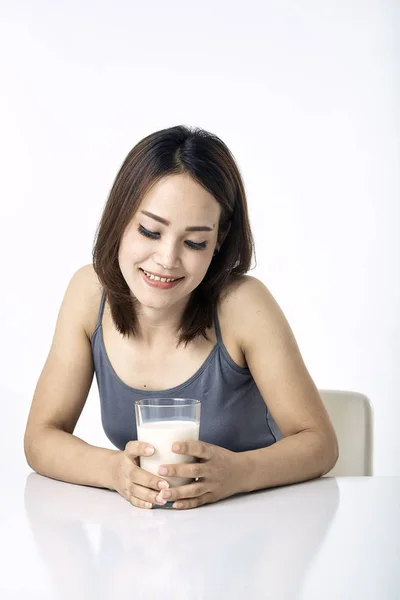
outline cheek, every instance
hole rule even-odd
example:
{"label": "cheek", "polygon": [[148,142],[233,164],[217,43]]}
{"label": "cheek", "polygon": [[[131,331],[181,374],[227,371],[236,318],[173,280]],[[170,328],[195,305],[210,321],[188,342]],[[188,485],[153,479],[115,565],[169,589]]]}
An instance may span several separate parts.
{"label": "cheek", "polygon": [[205,276],[211,261],[212,256],[210,256],[208,252],[200,252],[197,254],[201,254],[201,256],[195,256],[191,258],[191,270],[195,275],[201,279]]}
{"label": "cheek", "polygon": [[140,259],[149,252],[148,244],[146,244],[146,240],[142,241],[137,239],[133,234],[132,236],[126,236],[121,242],[118,255],[119,262],[135,262]]}
{"label": "cheek", "polygon": [[140,257],[138,254],[138,248],[126,242],[121,242],[120,247],[118,253],[118,262],[120,270],[124,278],[127,282],[131,280],[133,272],[133,265],[138,262],[140,262]]}

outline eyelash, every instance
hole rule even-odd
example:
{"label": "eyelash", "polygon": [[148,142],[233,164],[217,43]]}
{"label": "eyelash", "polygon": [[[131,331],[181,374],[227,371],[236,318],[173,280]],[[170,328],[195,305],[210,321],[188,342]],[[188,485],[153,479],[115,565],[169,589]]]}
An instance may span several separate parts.
{"label": "eyelash", "polygon": [[[139,233],[148,238],[153,239],[159,239],[159,233],[150,231],[145,228],[141,225],[140,224],[138,229]],[[207,247],[207,242],[196,243],[189,240],[185,241],[185,242],[190,249],[197,250],[203,250]]]}

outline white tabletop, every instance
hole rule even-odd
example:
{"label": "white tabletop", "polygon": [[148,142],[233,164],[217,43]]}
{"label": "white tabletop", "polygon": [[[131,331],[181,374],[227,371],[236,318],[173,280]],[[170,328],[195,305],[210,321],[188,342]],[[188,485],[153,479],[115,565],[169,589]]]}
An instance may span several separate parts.
{"label": "white tabletop", "polygon": [[354,600],[400,600],[400,477],[324,478],[300,484],[239,496],[189,511],[166,509],[141,510],[132,506],[115,492],[63,483],[31,473],[27,475],[3,475],[2,496],[0,500],[1,600],[61,599],[78,600],[148,599],[167,600],[283,599]]}

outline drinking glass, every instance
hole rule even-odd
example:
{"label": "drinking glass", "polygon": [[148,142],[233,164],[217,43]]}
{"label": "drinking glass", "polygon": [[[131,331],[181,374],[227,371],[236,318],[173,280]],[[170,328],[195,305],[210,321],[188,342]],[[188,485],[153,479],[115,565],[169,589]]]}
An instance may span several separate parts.
{"label": "drinking glass", "polygon": [[[160,465],[195,462],[196,458],[186,455],[176,454],[171,450],[174,442],[193,440],[199,440],[200,413],[201,405],[200,400],[184,398],[152,398],[144,400],[135,401],[135,408],[138,440],[152,445],[156,451],[149,457],[140,457],[140,467],[145,470],[158,475],[158,469]],[[194,480],[190,478],[172,477],[164,477],[172,487],[184,485]]]}

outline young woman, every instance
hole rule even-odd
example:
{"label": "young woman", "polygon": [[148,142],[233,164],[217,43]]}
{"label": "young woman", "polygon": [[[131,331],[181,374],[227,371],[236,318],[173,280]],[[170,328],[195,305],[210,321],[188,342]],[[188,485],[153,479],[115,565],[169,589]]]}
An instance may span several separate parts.
{"label": "young woman", "polygon": [[[247,276],[254,250],[243,183],[236,162],[226,145],[216,136],[201,130],[178,126],[152,133],[137,144],[127,156],[113,185],[98,228],[93,251],[93,264],[84,266],[73,275],[62,302],[50,351],[36,388],[26,428],[24,444],[28,464],[40,474],[67,482],[114,489],[136,507],[146,508],[171,502],[178,509],[194,508],[242,492],[299,482],[322,476],[334,466],[338,456],[337,439],[324,405],[303,361],[288,322],[269,290],[256,278]],[[159,477],[139,468],[139,457],[155,452],[146,442],[137,442],[133,400],[151,397],[193,397],[202,400],[200,440],[175,444],[174,452],[196,457],[196,462],[165,466]],[[118,451],[91,446],[72,434],[87,398],[94,372],[98,382],[104,431]],[[170,489],[163,475],[195,478],[193,483]]]}

